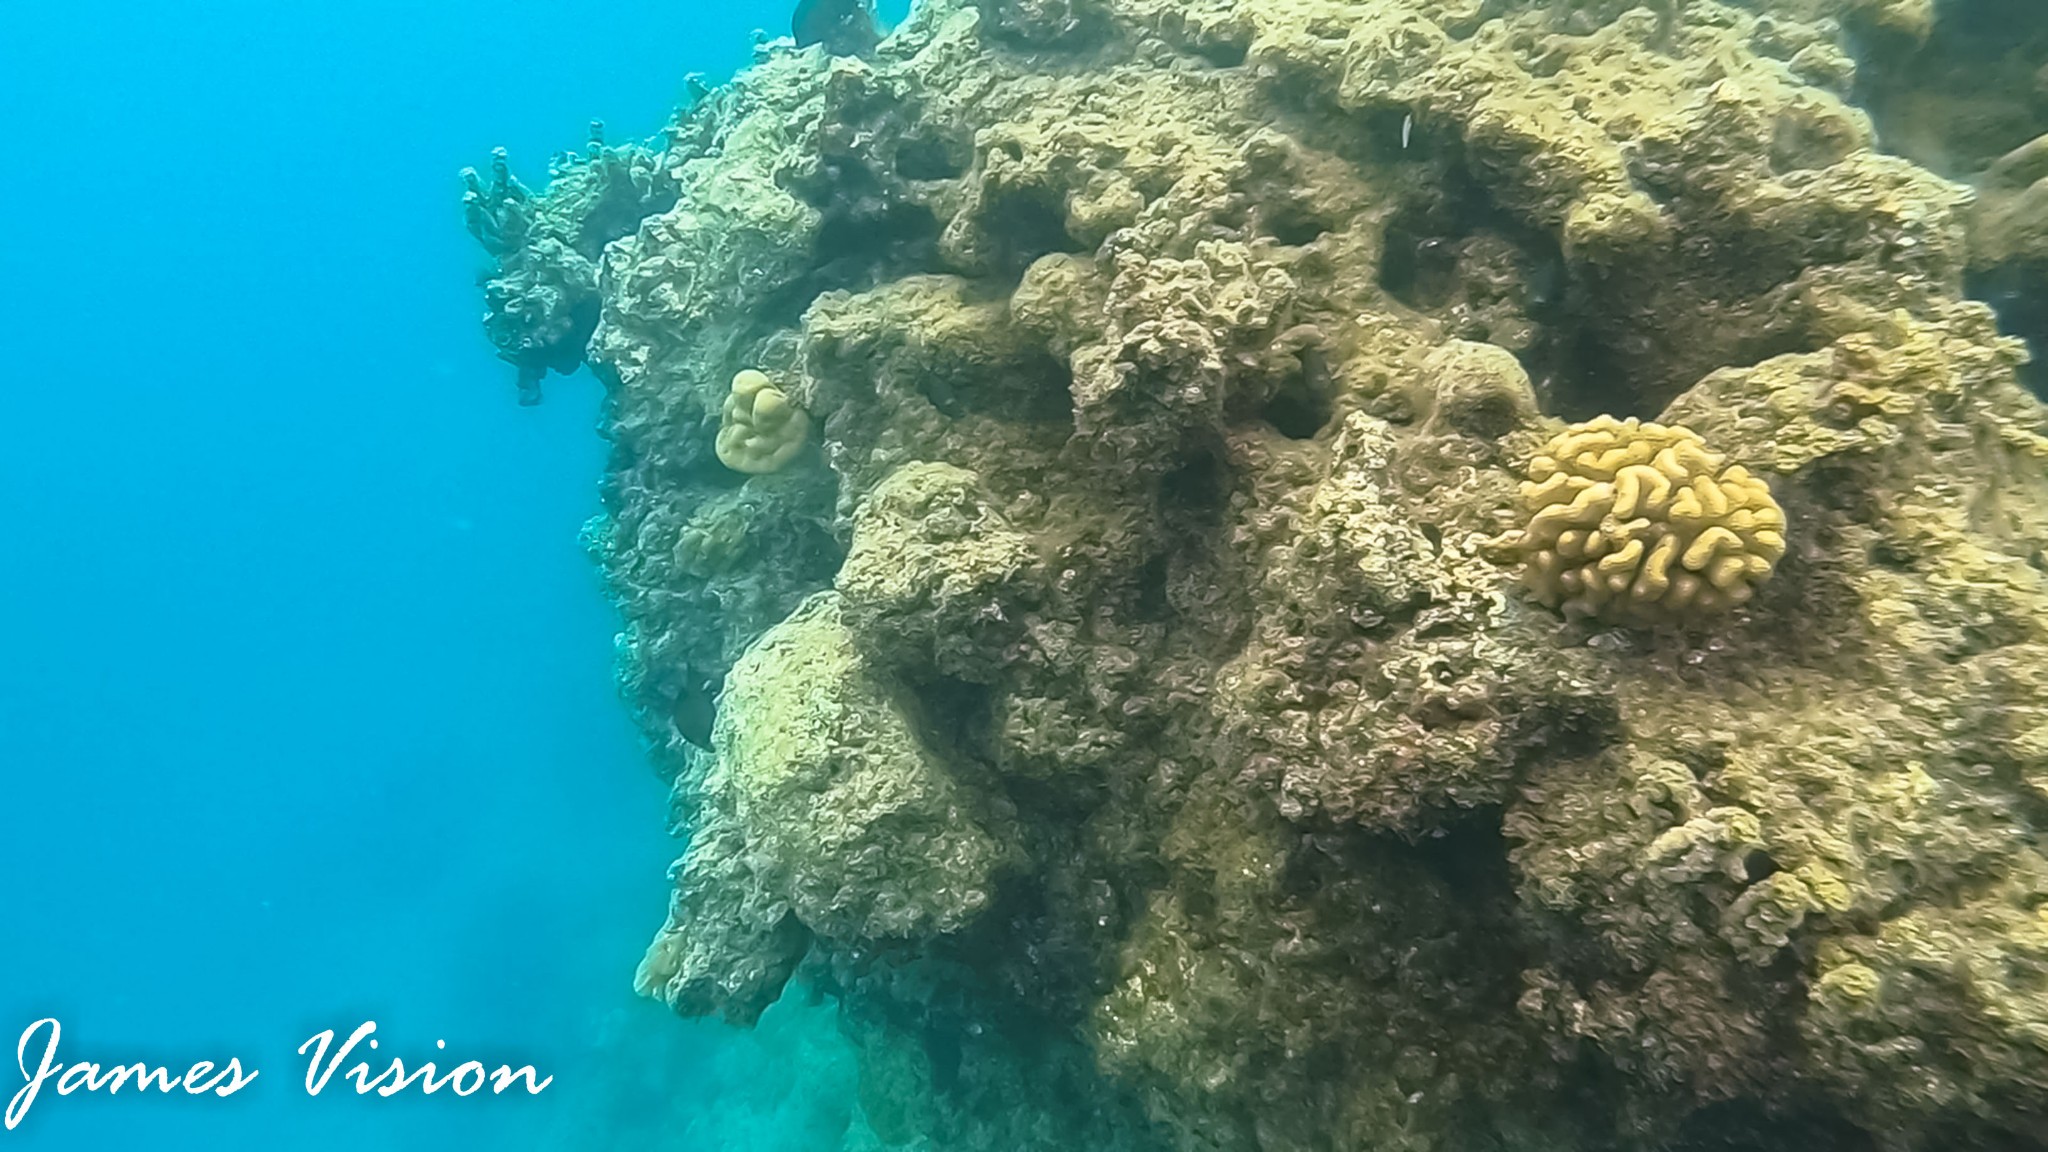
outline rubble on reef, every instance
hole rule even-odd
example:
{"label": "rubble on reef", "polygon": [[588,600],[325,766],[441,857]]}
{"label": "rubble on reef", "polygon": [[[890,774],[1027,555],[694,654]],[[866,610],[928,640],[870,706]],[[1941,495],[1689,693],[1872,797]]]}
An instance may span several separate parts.
{"label": "rubble on reef", "polygon": [[[587,535],[622,614],[620,683],[673,786],[688,853],[639,985],[682,1011],[752,1022],[794,983],[837,1003],[872,1137],[898,1148],[1268,1152],[2048,1150],[2048,410],[2018,383],[2026,349],[1970,291],[2041,256],[2048,204],[2027,140],[2048,131],[2048,100],[1981,118],[1954,167],[1914,150],[1914,125],[1968,85],[1918,100],[1899,74],[1949,84],[1953,13],[1992,0],[930,0],[864,57],[776,42],[646,148],[595,145],[530,194],[504,172],[471,183],[471,225],[497,260],[488,331],[526,384],[586,362],[606,386],[605,513]],[[1782,553],[1720,614],[1567,615],[1525,588],[1488,542],[1530,523],[1517,485],[1567,424],[1604,417],[1682,426],[1782,511]],[[726,468],[716,446],[739,373],[770,381],[817,452],[773,443],[774,470]]]}

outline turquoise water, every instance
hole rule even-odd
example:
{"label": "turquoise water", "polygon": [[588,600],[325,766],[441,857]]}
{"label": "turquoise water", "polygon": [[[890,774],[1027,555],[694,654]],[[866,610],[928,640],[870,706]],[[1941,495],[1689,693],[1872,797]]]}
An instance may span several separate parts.
{"label": "turquoise water", "polygon": [[[0,397],[0,766],[7,788],[0,806],[0,1048],[39,1016],[60,1018],[67,1057],[187,1063],[236,1055],[263,1070],[251,1089],[229,1100],[45,1097],[0,1145],[30,1149],[579,1147],[567,1134],[686,1129],[724,1075],[709,1050],[721,1033],[632,998],[629,977],[665,895],[664,796],[609,685],[614,622],[577,542],[602,456],[590,381],[558,382],[547,406],[520,410],[476,326],[478,254],[459,226],[457,170],[504,144],[530,178],[594,116],[623,137],[656,131],[692,71],[720,77],[748,59],[751,29],[787,21],[777,6],[541,2],[156,4],[89,2],[0,9],[0,208],[13,223],[0,251],[0,327],[8,353]],[[434,1040],[493,1061],[532,1062],[558,1079],[534,1100],[306,1098],[296,1046],[313,1032],[371,1020],[398,1050],[432,1056]],[[603,66],[563,51],[603,45]]]}

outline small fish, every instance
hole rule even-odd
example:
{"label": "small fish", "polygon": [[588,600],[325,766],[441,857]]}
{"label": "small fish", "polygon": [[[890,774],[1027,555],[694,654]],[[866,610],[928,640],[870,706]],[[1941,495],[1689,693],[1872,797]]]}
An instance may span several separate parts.
{"label": "small fish", "polygon": [[821,43],[830,54],[844,56],[866,56],[872,54],[881,37],[872,8],[872,0],[799,0],[792,21],[792,33],[799,48]]}
{"label": "small fish", "polygon": [[1403,150],[1407,150],[1410,144],[1413,126],[1413,115],[1404,116],[1401,132],[1401,146]]}

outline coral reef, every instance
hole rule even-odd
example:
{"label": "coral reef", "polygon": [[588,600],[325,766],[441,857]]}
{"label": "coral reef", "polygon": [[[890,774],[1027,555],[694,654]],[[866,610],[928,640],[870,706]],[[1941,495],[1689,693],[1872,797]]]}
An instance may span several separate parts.
{"label": "coral reef", "polygon": [[[2003,110],[1967,74],[1989,57],[2017,76],[2042,38],[1985,46],[1954,24],[2003,0],[928,0],[863,58],[775,41],[644,150],[606,148],[561,168],[544,193],[476,180],[470,222],[499,262],[488,332],[526,378],[583,360],[606,387],[604,512],[587,537],[622,614],[620,685],[673,788],[686,854],[639,986],[684,1013],[751,1022],[794,987],[833,1003],[859,1075],[860,1139],[898,1148],[1259,1152],[2048,1150],[2048,409],[2021,387],[2015,328],[2039,200],[2028,141],[2048,130],[2029,94]],[[760,474],[721,464],[718,431],[742,369],[778,383],[817,445]],[[1501,534],[1533,528],[1519,485],[1537,458],[1535,550],[1613,518],[1619,601],[1538,562],[1535,592],[1499,563]],[[1953,166],[1915,147],[1916,108],[1981,99]],[[1661,627],[1686,572],[1721,610]]]}
{"label": "coral reef", "polygon": [[1566,429],[1532,460],[1521,493],[1530,513],[1529,525],[1503,542],[1525,559],[1525,581],[1538,598],[1572,616],[1651,624],[1716,613],[1747,602],[1785,552],[1785,519],[1767,485],[1740,465],[1729,466],[1689,429],[1602,417]]}
{"label": "coral reef", "polygon": [[714,445],[718,459],[734,471],[751,474],[764,474],[781,470],[804,447],[809,430],[808,415],[791,404],[786,395],[764,374],[754,370],[743,370],[734,376],[721,416],[721,425]]}

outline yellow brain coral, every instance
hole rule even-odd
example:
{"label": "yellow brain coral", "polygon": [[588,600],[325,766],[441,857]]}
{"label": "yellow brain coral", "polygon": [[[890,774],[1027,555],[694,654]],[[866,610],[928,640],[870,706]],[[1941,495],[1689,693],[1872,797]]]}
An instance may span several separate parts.
{"label": "yellow brain coral", "polygon": [[1604,416],[1568,428],[1532,459],[1521,494],[1531,517],[1526,528],[1506,540],[1525,560],[1525,581],[1539,599],[1573,617],[1594,617],[1618,623],[1651,624],[1718,612],[1746,602],[1785,552],[1784,515],[1764,481],[1712,451],[1689,429]]}
{"label": "yellow brain coral", "polygon": [[732,470],[750,474],[765,474],[781,469],[801,450],[809,431],[809,416],[789,399],[764,373],[750,369],[736,373],[723,408],[721,426],[714,445],[719,460]]}

